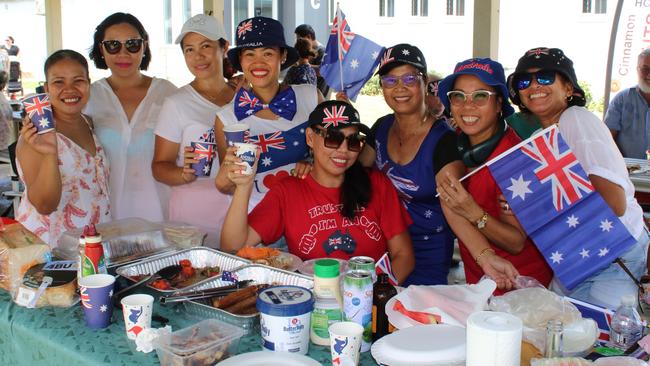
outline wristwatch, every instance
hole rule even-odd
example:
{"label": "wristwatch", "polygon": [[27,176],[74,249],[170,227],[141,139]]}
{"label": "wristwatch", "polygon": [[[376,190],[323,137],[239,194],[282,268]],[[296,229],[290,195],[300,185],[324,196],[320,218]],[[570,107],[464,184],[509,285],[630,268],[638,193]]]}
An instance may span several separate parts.
{"label": "wristwatch", "polygon": [[484,212],[482,216],[479,220],[476,221],[476,225],[479,230],[485,228],[486,224],[488,220],[488,216],[487,212]]}

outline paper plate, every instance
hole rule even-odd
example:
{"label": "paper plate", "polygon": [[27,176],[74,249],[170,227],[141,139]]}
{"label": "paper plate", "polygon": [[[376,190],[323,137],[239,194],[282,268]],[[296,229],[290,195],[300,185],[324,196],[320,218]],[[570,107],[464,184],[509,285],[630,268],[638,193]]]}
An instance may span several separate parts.
{"label": "paper plate", "polygon": [[419,326],[423,324],[393,309],[393,308],[398,298],[393,297],[386,303],[385,310],[390,323],[397,329],[403,329],[408,328],[414,326]]}
{"label": "paper plate", "polygon": [[291,259],[291,263],[287,269],[289,271],[293,272],[299,270],[303,264],[303,261],[297,256],[293,254],[286,252],[281,252],[280,256],[282,256],[287,257]]}
{"label": "paper plate", "polygon": [[322,259],[332,259],[338,261],[340,265],[340,273],[344,273],[347,271],[347,267],[348,263],[347,260],[336,258],[319,258],[317,259],[312,259],[304,261],[298,270],[301,273],[309,276],[313,276],[314,272],[314,265],[317,260]]}
{"label": "paper plate", "polygon": [[371,354],[378,363],[394,366],[453,366],[465,364],[466,350],[466,331],[463,327],[441,324],[409,327],[383,337],[372,345]]}
{"label": "paper plate", "polygon": [[320,366],[320,363],[306,356],[292,353],[264,351],[258,351],[237,355],[229,358],[217,364],[220,366],[266,366],[271,365],[294,366]]}

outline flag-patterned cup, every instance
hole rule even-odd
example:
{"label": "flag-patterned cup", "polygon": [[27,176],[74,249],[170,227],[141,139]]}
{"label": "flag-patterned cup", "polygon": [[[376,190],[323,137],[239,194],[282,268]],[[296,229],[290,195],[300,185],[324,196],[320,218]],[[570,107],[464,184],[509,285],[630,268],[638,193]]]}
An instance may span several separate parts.
{"label": "flag-patterned cup", "polygon": [[240,158],[243,162],[237,164],[243,165],[244,169],[243,174],[248,175],[253,174],[256,157],[257,145],[249,143],[234,143],[234,145],[237,149],[235,155]]}
{"label": "flag-patterned cup", "polygon": [[36,128],[39,135],[54,130],[55,124],[51,105],[48,94],[43,93],[41,94],[36,94],[22,99],[22,103],[26,114],[30,119],[32,123]]}
{"label": "flag-patterned cup", "polygon": [[362,337],[364,329],[360,324],[349,321],[335,323],[329,326],[330,344],[332,360],[332,366],[353,365],[358,365],[359,360]]}
{"label": "flag-patterned cup", "polygon": [[115,277],[107,274],[94,274],[79,279],[81,305],[83,309],[87,326],[91,328],[106,328],[110,323],[113,307],[112,299]]}
{"label": "flag-patterned cup", "polygon": [[138,334],[143,330],[151,327],[153,304],[154,299],[153,296],[145,294],[135,294],[124,297],[121,301],[123,311],[126,334],[129,339],[135,340]]}
{"label": "flag-patterned cup", "polygon": [[237,123],[229,125],[223,127],[224,134],[229,146],[233,146],[235,142],[243,143],[247,140],[249,133],[249,125],[242,123]]}
{"label": "flag-patterned cup", "polygon": [[198,163],[191,164],[191,168],[195,170],[195,176],[210,176],[212,164],[216,153],[216,144],[207,142],[191,142],[191,146],[195,155],[195,159],[197,159]]}

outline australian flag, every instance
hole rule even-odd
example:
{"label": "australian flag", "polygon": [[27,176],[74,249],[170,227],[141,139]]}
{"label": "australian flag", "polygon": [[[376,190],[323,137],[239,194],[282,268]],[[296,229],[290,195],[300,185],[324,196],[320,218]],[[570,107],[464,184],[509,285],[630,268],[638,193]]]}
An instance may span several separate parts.
{"label": "australian flag", "polygon": [[338,91],[344,90],[349,98],[354,101],[365,83],[369,80],[379,61],[379,57],[382,53],[384,48],[366,38],[352,32],[342,11],[337,9],[323,59],[320,68],[321,75],[330,87]]}
{"label": "australian flag", "polygon": [[552,126],[519,144],[515,147],[487,163],[492,174],[526,233],[530,236],[564,287],[570,290],[592,275],[606,267],[636,242],[623,224],[606,203],[600,194],[595,191],[587,175],[571,150],[561,137],[557,126]]}
{"label": "australian flag", "polygon": [[286,131],[275,131],[263,134],[253,135],[249,135],[248,142],[258,145],[261,153],[259,159],[257,172],[264,172],[308,158],[309,154],[309,150],[306,144],[305,135],[305,131],[309,122],[305,122]]}

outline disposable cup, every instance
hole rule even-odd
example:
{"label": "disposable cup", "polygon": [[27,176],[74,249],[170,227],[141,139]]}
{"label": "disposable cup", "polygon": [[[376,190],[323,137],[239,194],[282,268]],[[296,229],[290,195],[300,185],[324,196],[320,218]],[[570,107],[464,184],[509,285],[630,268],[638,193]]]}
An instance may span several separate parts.
{"label": "disposable cup", "polygon": [[79,279],[81,305],[83,309],[86,323],[90,328],[106,328],[110,323],[113,308],[113,304],[112,300],[115,277],[107,274],[93,274]]}
{"label": "disposable cup", "polygon": [[243,174],[248,175],[253,174],[254,167],[256,158],[257,145],[249,143],[234,143],[234,146],[237,148],[235,154],[238,157],[243,161],[237,164],[243,165],[244,169]]}
{"label": "disposable cup", "polygon": [[37,134],[41,134],[53,131],[55,127],[55,123],[49,96],[47,93],[38,94],[32,95],[22,99],[22,103],[26,114],[30,119],[32,123],[37,129]]}
{"label": "disposable cup", "polygon": [[135,340],[138,334],[143,330],[151,327],[151,323],[154,298],[150,295],[144,294],[135,294],[124,297],[121,301],[123,311],[126,334],[129,339]]}
{"label": "disposable cup", "polygon": [[223,127],[224,134],[228,143],[231,147],[235,142],[243,143],[247,140],[249,132],[249,125],[244,123],[237,123],[229,125]]}
{"label": "disposable cup", "polygon": [[332,366],[352,365],[358,365],[359,361],[360,350],[364,328],[360,324],[353,322],[339,322],[332,324],[329,328],[330,340],[331,344]]}
{"label": "disposable cup", "polygon": [[195,155],[195,159],[199,162],[191,164],[191,168],[195,170],[195,176],[210,176],[212,164],[216,153],[216,144],[207,142],[191,142],[191,146]]}

